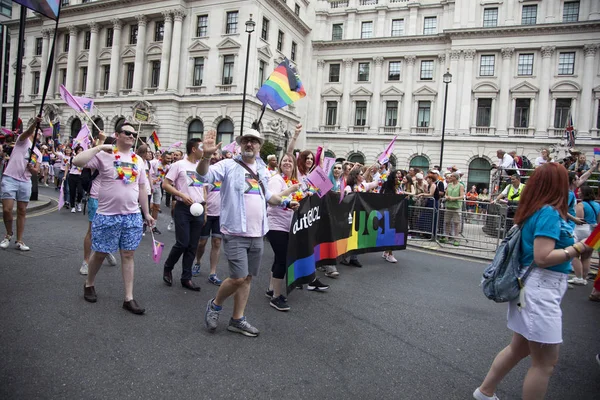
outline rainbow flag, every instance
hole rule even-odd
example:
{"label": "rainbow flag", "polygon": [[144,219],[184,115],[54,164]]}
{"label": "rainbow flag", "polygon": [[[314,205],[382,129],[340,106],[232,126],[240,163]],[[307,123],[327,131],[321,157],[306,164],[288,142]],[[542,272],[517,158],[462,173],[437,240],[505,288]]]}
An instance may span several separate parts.
{"label": "rainbow flag", "polygon": [[220,192],[222,183],[217,181],[218,182],[214,182],[213,187],[211,191],[212,192]]}
{"label": "rainbow flag", "polygon": [[596,227],[589,237],[586,239],[585,244],[591,247],[595,250],[600,250],[600,224],[596,226]]}
{"label": "rainbow flag", "polygon": [[303,85],[294,69],[290,64],[289,60],[286,58],[282,63],[278,65],[273,72],[259,90],[256,96],[263,104],[266,108],[267,103],[274,111],[291,104],[300,99],[306,96]]}
{"label": "rainbow flag", "polygon": [[149,139],[151,140],[154,145],[156,150],[159,150],[161,146],[161,144],[157,134],[156,131],[153,131],[153,132]]}
{"label": "rainbow flag", "polygon": [[600,156],[600,148],[596,147],[594,147],[594,156]]}

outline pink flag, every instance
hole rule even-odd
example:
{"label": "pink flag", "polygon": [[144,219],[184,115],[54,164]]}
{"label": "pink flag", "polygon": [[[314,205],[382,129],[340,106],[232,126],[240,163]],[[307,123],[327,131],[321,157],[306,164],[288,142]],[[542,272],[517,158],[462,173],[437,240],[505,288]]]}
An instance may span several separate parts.
{"label": "pink flag", "polygon": [[164,243],[162,243],[153,239],[153,261],[157,264],[159,264],[164,247]]}
{"label": "pink flag", "polygon": [[72,96],[77,102],[77,103],[81,105],[84,110],[90,113],[94,105],[94,100],[90,98],[76,96]]}
{"label": "pink flag", "polygon": [[320,167],[316,166],[313,170],[307,177],[308,180],[311,185],[312,186],[317,189],[317,195],[321,198],[328,192],[333,188],[333,184],[329,178],[327,173]]}
{"label": "pink flag", "polygon": [[315,165],[315,166],[319,166],[320,164],[321,159],[321,155],[323,151],[323,148],[320,146],[319,146],[315,155],[315,161],[314,159]]}
{"label": "pink flag", "polygon": [[332,168],[335,163],[335,158],[328,157],[324,157],[322,169],[328,174],[329,174]]}
{"label": "pink flag", "polygon": [[60,85],[59,91],[62,98],[69,106],[78,112],[87,112],[87,111],[83,106],[83,105],[78,102],[72,94],[68,91],[64,85]]}
{"label": "pink flag", "polygon": [[73,147],[77,147],[75,146],[80,145],[82,146],[84,150],[86,150],[90,147],[91,141],[90,142],[91,133],[87,125],[88,124],[84,124],[76,137],[73,142]]}
{"label": "pink flag", "polygon": [[53,128],[46,128],[42,130],[42,132],[44,137],[48,137],[52,136],[53,132]]}
{"label": "pink flag", "polygon": [[223,149],[223,151],[228,151],[232,153],[233,154],[235,150],[235,148],[236,142],[231,142],[230,144],[226,145]]}
{"label": "pink flag", "polygon": [[340,199],[339,203],[341,203],[343,199],[345,194],[346,180],[344,176],[342,176],[340,186]]}
{"label": "pink flag", "polygon": [[7,128],[3,128],[5,127],[1,128],[3,134],[8,135],[6,136],[11,136],[13,135],[13,131]]}
{"label": "pink flag", "polygon": [[59,190],[58,208],[59,212],[61,210],[65,203],[64,196],[64,180],[61,184],[60,191]]}
{"label": "pink flag", "polygon": [[240,146],[236,144],[234,151],[234,154],[241,154],[241,146]]}
{"label": "pink flag", "polygon": [[384,164],[388,162],[394,150],[395,141],[397,137],[396,135],[391,141],[386,148],[386,149],[380,156],[378,160],[379,164]]}
{"label": "pink flag", "polygon": [[182,147],[180,146],[184,143],[182,141],[178,141],[172,144],[168,147],[167,152],[171,151],[172,148],[177,148]]}

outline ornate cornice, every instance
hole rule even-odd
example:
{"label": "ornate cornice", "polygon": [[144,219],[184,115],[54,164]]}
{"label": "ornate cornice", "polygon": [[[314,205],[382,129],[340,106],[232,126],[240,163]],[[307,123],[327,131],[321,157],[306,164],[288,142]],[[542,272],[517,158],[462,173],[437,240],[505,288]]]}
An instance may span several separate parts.
{"label": "ornate cornice", "polygon": [[591,32],[600,30],[600,21],[582,21],[575,23],[557,23],[530,25],[518,25],[498,27],[488,28],[480,28],[482,27],[463,29],[454,29],[444,30],[444,34],[452,38],[469,36],[484,37],[523,36],[545,34],[559,34],[583,32]]}
{"label": "ornate cornice", "polygon": [[476,53],[476,50],[474,49],[467,49],[462,51],[466,60],[472,60],[474,57]]}
{"label": "ornate cornice", "polygon": [[122,26],[122,21],[120,19],[114,18],[116,19],[112,19],[111,21],[113,25],[113,30],[121,30]]}
{"label": "ornate cornice", "polygon": [[403,46],[409,44],[424,43],[440,43],[445,44],[450,42],[444,35],[438,35],[434,36],[430,35],[416,35],[414,36],[386,37],[381,37],[365,39],[351,39],[331,41],[313,41],[312,44],[315,49],[335,47],[335,48],[346,47],[370,47],[382,45],[389,46]]}
{"label": "ornate cornice", "polygon": [[600,46],[599,44],[586,44],[583,49],[585,57],[594,57],[597,51]]}
{"label": "ornate cornice", "polygon": [[511,59],[515,51],[515,48],[511,47],[501,48],[501,54],[503,59]]}
{"label": "ornate cornice", "polygon": [[541,48],[541,53],[543,58],[548,58],[552,56],[556,48],[555,46],[545,46]]}

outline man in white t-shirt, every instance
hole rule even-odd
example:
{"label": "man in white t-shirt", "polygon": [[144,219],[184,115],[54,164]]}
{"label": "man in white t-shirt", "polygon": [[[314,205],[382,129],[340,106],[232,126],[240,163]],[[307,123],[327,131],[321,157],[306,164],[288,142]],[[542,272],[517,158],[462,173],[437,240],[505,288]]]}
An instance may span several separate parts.
{"label": "man in white t-shirt", "polygon": [[133,297],[134,265],[134,253],[142,239],[143,220],[139,208],[140,204],[148,226],[153,226],[154,220],[149,213],[146,187],[148,183],[145,170],[145,162],[133,152],[132,148],[137,134],[134,127],[127,122],[117,128],[115,144],[98,146],[82,152],[73,159],[73,165],[98,170],[98,208],[92,226],[92,248],[94,252],[89,261],[87,279],[84,285],[84,299],[89,302],[97,302],[97,297],[94,285],[95,278],[107,254],[120,250],[122,270],[125,289],[125,297],[123,308],[135,314],[143,314],[146,310],[141,308]]}
{"label": "man in white t-shirt", "polygon": [[501,170],[501,175],[502,173],[503,178],[507,178],[514,173],[506,170],[515,170],[518,175],[518,172],[516,163],[514,159],[511,155],[507,153],[503,150],[497,150],[497,156],[499,160],[499,163],[497,167]]}

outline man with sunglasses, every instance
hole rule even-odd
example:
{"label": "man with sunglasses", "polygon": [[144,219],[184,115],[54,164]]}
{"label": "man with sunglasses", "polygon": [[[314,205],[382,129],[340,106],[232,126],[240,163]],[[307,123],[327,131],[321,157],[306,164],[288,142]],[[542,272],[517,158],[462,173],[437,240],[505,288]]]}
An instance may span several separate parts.
{"label": "man with sunglasses", "polygon": [[122,270],[125,289],[124,309],[138,315],[145,313],[133,297],[134,265],[134,253],[142,239],[143,220],[139,210],[140,204],[147,224],[151,227],[155,224],[149,212],[148,199],[146,187],[149,183],[146,177],[145,162],[133,152],[132,148],[135,142],[137,133],[132,125],[127,122],[117,128],[115,145],[104,145],[95,147],[82,152],[73,159],[73,165],[80,167],[87,167],[98,171],[98,209],[92,224],[92,248],[94,252],[89,261],[87,279],[84,285],[84,300],[95,303],[97,299],[94,284],[96,276],[107,254],[120,250]]}

